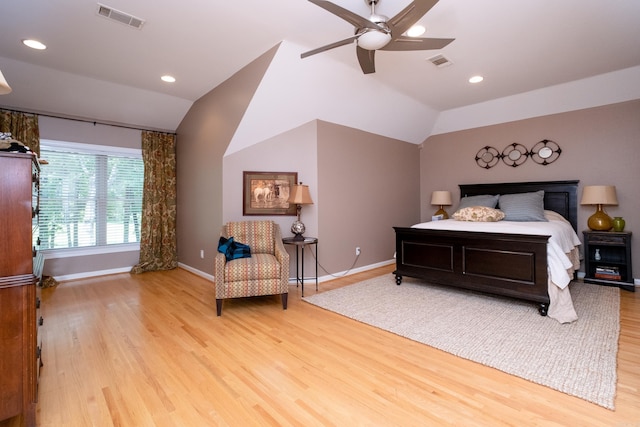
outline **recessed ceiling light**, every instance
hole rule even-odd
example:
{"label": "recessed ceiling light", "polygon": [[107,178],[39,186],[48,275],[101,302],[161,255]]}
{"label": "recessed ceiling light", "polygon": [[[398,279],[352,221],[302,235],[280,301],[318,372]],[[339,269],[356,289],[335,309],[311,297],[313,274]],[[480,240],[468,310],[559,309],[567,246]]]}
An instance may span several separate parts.
{"label": "recessed ceiling light", "polygon": [[426,29],[424,26],[418,25],[413,25],[405,34],[409,37],[418,37],[425,33]]}
{"label": "recessed ceiling light", "polygon": [[477,83],[482,82],[484,78],[481,76],[477,75],[472,77],[468,80],[471,83]]}
{"label": "recessed ceiling light", "polygon": [[24,39],[26,40],[22,40],[23,44],[31,48],[38,50],[42,50],[46,49],[46,45],[36,40],[30,39]]}
{"label": "recessed ceiling light", "polygon": [[161,80],[168,83],[172,83],[176,81],[176,80],[173,76],[167,75],[163,75],[161,78]]}

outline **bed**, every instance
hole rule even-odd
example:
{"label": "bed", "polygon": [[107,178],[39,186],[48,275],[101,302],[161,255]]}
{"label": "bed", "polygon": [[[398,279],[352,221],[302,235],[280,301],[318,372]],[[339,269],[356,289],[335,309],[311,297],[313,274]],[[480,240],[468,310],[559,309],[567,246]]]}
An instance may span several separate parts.
{"label": "bed", "polygon": [[[487,222],[483,231],[437,229],[421,228],[420,224],[412,227],[394,227],[396,235],[396,268],[394,273],[397,285],[401,285],[403,276],[418,278],[434,284],[445,285],[530,301],[538,304],[538,312],[544,316],[548,314],[564,324],[576,319],[567,285],[579,265],[577,246],[580,242],[575,232],[577,228],[577,190],[579,180],[515,183],[459,185],[461,198],[484,195],[499,195],[533,193],[542,190],[545,215],[555,212],[571,225],[569,232],[574,235],[575,247],[571,252],[571,267],[564,271],[572,276],[559,286],[550,279],[551,254],[558,250],[550,245],[550,235],[545,232],[509,233],[491,231]],[[466,221],[434,221],[431,225],[441,227],[450,222],[461,223]],[[511,221],[500,221],[492,224],[506,223]],[[549,313],[550,303],[554,312]],[[422,225],[429,228],[429,222]]]}

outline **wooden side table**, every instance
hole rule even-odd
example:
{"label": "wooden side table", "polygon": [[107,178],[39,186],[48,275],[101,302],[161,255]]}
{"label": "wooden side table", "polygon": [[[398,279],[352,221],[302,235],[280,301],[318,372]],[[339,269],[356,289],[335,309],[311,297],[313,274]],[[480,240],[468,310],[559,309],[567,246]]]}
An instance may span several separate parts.
{"label": "wooden side table", "polygon": [[584,282],[612,286],[616,286],[629,291],[635,291],[631,257],[631,242],[632,232],[595,231],[585,230],[583,234],[584,238],[585,273]]}
{"label": "wooden side table", "polygon": [[317,252],[318,238],[312,237],[306,237],[302,240],[297,240],[293,237],[283,238],[283,243],[287,245],[296,245],[296,287],[299,283],[301,287],[301,296],[304,297],[304,250],[306,245],[315,245],[316,250],[315,263],[315,276],[316,292],[318,289],[318,261]]}

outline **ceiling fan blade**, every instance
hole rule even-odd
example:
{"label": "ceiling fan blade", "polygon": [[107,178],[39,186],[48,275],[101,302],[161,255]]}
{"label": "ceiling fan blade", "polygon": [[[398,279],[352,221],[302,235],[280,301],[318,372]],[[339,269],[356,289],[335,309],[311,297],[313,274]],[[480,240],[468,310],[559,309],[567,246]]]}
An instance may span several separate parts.
{"label": "ceiling fan blade", "polygon": [[375,50],[370,50],[364,49],[358,46],[356,49],[357,53],[357,57],[364,75],[365,74],[375,73],[375,65],[374,61],[375,55]]}
{"label": "ceiling fan blade", "polygon": [[367,19],[337,5],[328,1],[324,0],[308,0],[312,3],[324,9],[350,23],[357,28],[369,28],[379,30],[380,28],[379,26]]}
{"label": "ceiling fan blade", "polygon": [[387,22],[393,34],[399,36],[404,33],[430,10],[434,6],[438,3],[438,0],[415,0]]}
{"label": "ceiling fan blade", "polygon": [[379,50],[396,51],[430,50],[434,50],[443,48],[456,39],[448,38],[415,38],[402,36],[393,40]]}
{"label": "ceiling fan blade", "polygon": [[338,47],[352,43],[359,37],[359,34],[343,40],[326,45],[301,54],[301,58],[305,58],[309,56],[313,55]]}

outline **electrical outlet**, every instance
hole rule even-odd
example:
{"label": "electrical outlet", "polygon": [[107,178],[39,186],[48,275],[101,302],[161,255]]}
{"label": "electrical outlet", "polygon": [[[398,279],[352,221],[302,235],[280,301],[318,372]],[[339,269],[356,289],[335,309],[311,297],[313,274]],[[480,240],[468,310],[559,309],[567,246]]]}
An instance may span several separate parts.
{"label": "electrical outlet", "polygon": [[204,251],[202,248],[200,251],[200,258],[203,259],[204,259]]}
{"label": "electrical outlet", "polygon": [[360,247],[356,247],[355,252],[356,256],[359,256],[361,253],[361,249]]}

